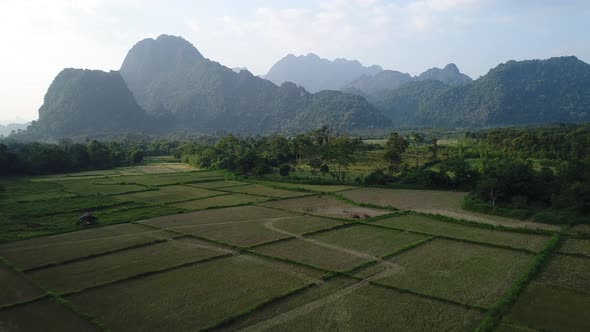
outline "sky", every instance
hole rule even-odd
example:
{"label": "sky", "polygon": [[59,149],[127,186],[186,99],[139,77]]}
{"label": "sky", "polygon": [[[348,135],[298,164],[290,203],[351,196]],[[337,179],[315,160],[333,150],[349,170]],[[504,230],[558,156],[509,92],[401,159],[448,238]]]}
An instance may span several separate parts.
{"label": "sky", "polygon": [[65,67],[107,70],[118,70],[128,50],[138,41],[164,34],[179,35],[189,41],[206,57],[229,67],[246,67],[256,75],[265,74],[274,63],[289,53],[297,55],[313,53],[328,59],[340,58],[355,59],[366,65],[378,64],[387,69],[397,70],[416,75],[431,67],[441,67],[452,62],[473,78],[479,77],[498,64],[509,60],[542,59],[555,56],[574,55],[590,64],[590,1],[586,0],[277,0],[185,0],[0,0],[0,123],[24,122],[36,119],[46,91],[55,76]]}

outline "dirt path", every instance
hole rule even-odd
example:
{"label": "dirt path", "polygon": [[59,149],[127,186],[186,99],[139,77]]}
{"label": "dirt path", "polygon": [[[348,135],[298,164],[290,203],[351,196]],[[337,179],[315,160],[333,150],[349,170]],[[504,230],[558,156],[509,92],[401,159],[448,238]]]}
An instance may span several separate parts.
{"label": "dirt path", "polygon": [[242,330],[250,332],[267,330],[294,319],[305,315],[317,310],[326,305],[334,303],[339,300],[357,290],[369,284],[370,281],[388,276],[399,272],[401,267],[396,264],[391,264],[386,270],[358,282],[335,293],[308,303],[280,314],[271,318],[248,327]]}
{"label": "dirt path", "polygon": [[335,245],[330,244],[305,237],[299,234],[292,233],[276,227],[274,225],[275,220],[270,220],[264,223],[264,227],[272,231],[280,233],[286,235],[291,236],[304,241],[327,248],[358,257],[377,261],[384,262],[380,257],[374,256],[346,248]]}

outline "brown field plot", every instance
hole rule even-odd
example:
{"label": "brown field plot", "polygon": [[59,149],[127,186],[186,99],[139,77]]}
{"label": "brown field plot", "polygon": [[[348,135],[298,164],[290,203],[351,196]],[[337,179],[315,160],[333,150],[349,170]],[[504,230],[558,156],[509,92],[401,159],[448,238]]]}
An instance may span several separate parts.
{"label": "brown field plot", "polygon": [[362,188],[342,192],[341,195],[356,202],[373,204],[383,206],[431,214],[438,214],[448,216],[454,218],[495,225],[500,225],[508,227],[516,227],[553,230],[559,230],[559,226],[536,223],[467,211],[461,208],[462,201],[467,193],[463,192],[438,191],[430,190],[385,189],[378,188]]}
{"label": "brown field plot", "polygon": [[351,219],[365,219],[390,213],[392,212],[388,210],[360,207],[344,202],[329,196],[312,196],[307,197],[263,203],[262,205],[277,208],[303,213],[329,217]]}

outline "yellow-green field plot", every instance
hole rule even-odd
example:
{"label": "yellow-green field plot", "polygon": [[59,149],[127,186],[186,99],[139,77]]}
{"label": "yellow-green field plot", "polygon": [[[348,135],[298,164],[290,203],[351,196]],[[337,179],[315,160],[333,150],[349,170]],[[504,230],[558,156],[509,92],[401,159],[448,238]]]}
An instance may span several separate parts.
{"label": "yellow-green field plot", "polygon": [[99,194],[108,195],[119,194],[147,190],[148,188],[144,186],[135,184],[120,184],[110,178],[103,178],[101,179],[66,180],[58,181],[54,182],[62,186],[63,186],[66,191],[78,194],[87,195]]}
{"label": "yellow-green field plot", "polygon": [[559,226],[537,223],[502,217],[473,212],[462,209],[461,205],[467,192],[458,192],[426,190],[391,189],[373,188],[361,188],[342,192],[341,195],[353,201],[360,203],[367,203],[387,207],[391,207],[404,210],[409,210],[423,213],[444,215],[449,217],[477,222],[510,227],[515,227],[554,230],[559,230]]}
{"label": "yellow-green field plot", "polygon": [[313,290],[295,296],[279,304],[274,308],[266,310],[272,310],[272,315],[259,316],[257,320],[238,322],[234,324],[246,331],[407,331],[472,331],[477,326],[477,322],[483,317],[483,313],[477,310],[433,300],[361,283],[349,285],[341,284],[339,288],[326,290],[323,297],[316,299],[309,295]]}
{"label": "yellow-green field plot", "polygon": [[590,259],[560,255],[554,255],[549,262],[536,278],[526,288],[524,292],[519,298],[506,318],[507,321],[541,330],[560,331],[590,331],[590,321],[588,317],[588,308],[590,308],[590,282],[588,278],[590,274]]}
{"label": "yellow-green field plot", "polygon": [[283,209],[291,211],[329,217],[349,219],[365,219],[390,213],[392,212],[388,210],[361,207],[350,204],[329,196],[309,196],[311,197],[306,197],[263,203],[262,205],[270,207]]}
{"label": "yellow-green field plot", "polygon": [[41,296],[45,293],[38,287],[18,273],[4,266],[0,265],[0,289],[0,307],[18,303],[28,301]]}
{"label": "yellow-green field plot", "polygon": [[147,191],[121,195],[117,196],[118,199],[135,201],[147,203],[170,203],[208,197],[225,194],[222,192],[214,191],[206,189],[192,187],[180,185],[174,185],[172,186],[161,187],[156,190]]}
{"label": "yellow-green field plot", "polygon": [[120,249],[154,242],[169,238],[175,235],[165,231],[151,229],[144,226],[132,224],[123,224],[94,229],[32,239],[10,243],[0,246],[0,255],[21,269],[26,270],[50,264],[54,264]]}
{"label": "yellow-green field plot", "polygon": [[0,311],[0,330],[9,332],[18,331],[61,331],[65,332],[94,331],[100,331],[102,330],[65,307],[50,299],[40,301],[33,302],[20,306],[16,306],[7,310]]}
{"label": "yellow-green field plot", "polygon": [[572,227],[570,231],[574,233],[578,233],[581,234],[586,235],[590,234],[590,224],[580,224]]}
{"label": "yellow-green field plot", "polygon": [[499,245],[528,250],[536,252],[540,251],[549,239],[549,236],[545,235],[531,234],[496,230],[462,225],[452,222],[448,222],[425,216],[409,214],[378,220],[374,222],[375,224],[399,229],[425,233],[433,235],[438,235],[452,238]]}
{"label": "yellow-green field plot", "polygon": [[534,255],[516,251],[441,239],[436,239],[393,257],[387,261],[394,265],[380,277],[375,279],[375,282],[413,291],[419,293],[452,300],[473,305],[491,306],[498,301],[516,280],[528,267]]}
{"label": "yellow-green field plot", "polygon": [[189,184],[189,186],[193,186],[201,188],[212,189],[228,187],[240,186],[245,185],[249,185],[249,183],[242,182],[236,181],[232,181],[218,180],[220,181],[205,182],[201,182],[193,184]]}
{"label": "yellow-green field plot", "polygon": [[196,172],[179,172],[167,174],[138,175],[134,176],[123,176],[114,178],[117,182],[126,184],[128,183],[149,186],[157,186],[188,183],[212,181],[213,180],[222,180],[224,177],[224,173],[220,171],[198,171]]}
{"label": "yellow-green field plot", "polygon": [[178,239],[118,252],[113,254],[56,266],[32,272],[28,274],[31,278],[45,288],[60,293],[75,291],[98,285],[104,284],[148,272],[160,270],[213,257],[231,253],[231,251],[191,238]]}
{"label": "yellow-green field plot", "polygon": [[581,255],[590,257],[590,239],[570,238],[563,242],[557,252],[565,253]]}
{"label": "yellow-green field plot", "polygon": [[170,271],[127,282],[125,282],[67,297],[75,308],[87,313],[105,323],[111,330],[126,330],[131,326],[136,330],[184,331],[201,329],[213,325],[226,318],[240,314],[277,296],[315,282],[320,276],[317,272],[276,262],[271,262],[244,255],[225,258]]}
{"label": "yellow-green field plot", "polygon": [[254,184],[244,186],[239,186],[223,188],[224,191],[256,195],[271,197],[276,198],[284,198],[297,197],[299,196],[310,195],[307,193],[287,190],[272,188],[260,185]]}
{"label": "yellow-green field plot", "polygon": [[225,194],[227,195],[218,196],[195,200],[172,204],[169,205],[171,206],[191,210],[201,210],[214,207],[227,207],[241,205],[245,204],[263,202],[269,200],[270,198],[259,196],[250,195],[244,194]]}
{"label": "yellow-green field plot", "polygon": [[302,184],[294,183],[278,182],[258,181],[257,183],[274,187],[290,189],[298,189],[329,193],[327,192],[337,192],[356,188],[356,187],[344,185],[318,185]]}
{"label": "yellow-green field plot", "polygon": [[379,257],[383,256],[404,248],[410,245],[424,240],[431,237],[424,235],[361,225],[358,225],[320,233],[309,238],[317,241],[330,244]]}

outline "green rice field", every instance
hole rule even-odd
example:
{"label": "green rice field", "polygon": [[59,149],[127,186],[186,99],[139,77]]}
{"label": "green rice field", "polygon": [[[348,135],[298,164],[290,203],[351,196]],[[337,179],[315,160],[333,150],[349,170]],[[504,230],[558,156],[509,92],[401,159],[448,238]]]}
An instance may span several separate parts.
{"label": "green rice field", "polygon": [[[39,177],[0,179],[5,191],[0,196],[0,331],[442,331],[589,331],[590,327],[586,312],[590,305],[590,241],[584,226],[561,229],[550,225],[537,227],[531,222],[463,214],[456,200],[464,194],[329,185],[325,186],[229,178],[221,171],[196,170],[182,163],[164,161],[117,169]],[[78,217],[87,212],[98,218],[93,226],[77,222]]]}

